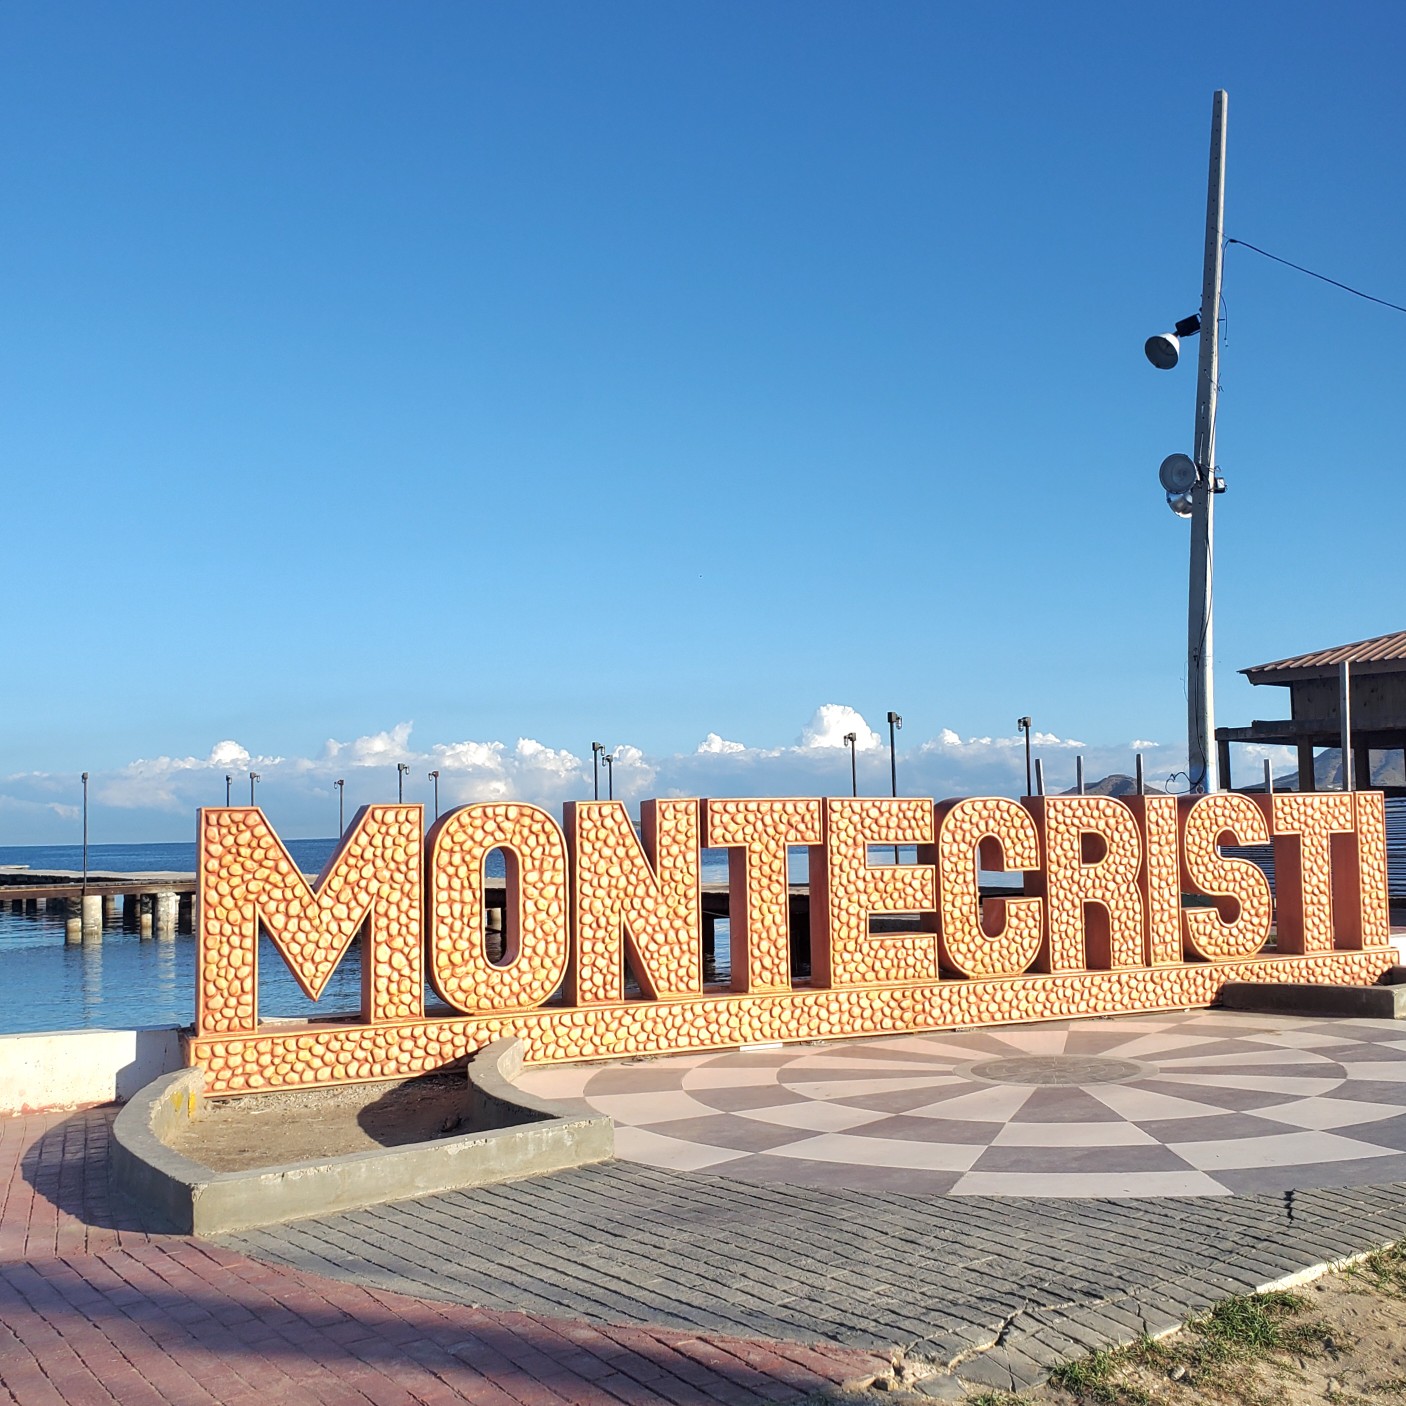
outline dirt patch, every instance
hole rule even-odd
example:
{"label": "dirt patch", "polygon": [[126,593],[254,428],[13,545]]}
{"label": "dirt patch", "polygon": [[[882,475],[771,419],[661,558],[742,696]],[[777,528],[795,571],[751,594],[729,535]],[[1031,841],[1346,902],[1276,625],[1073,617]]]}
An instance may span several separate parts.
{"label": "dirt patch", "polygon": [[471,1115],[470,1089],[463,1071],[398,1081],[315,1090],[246,1096],[207,1104],[205,1115],[187,1125],[169,1142],[173,1149],[216,1172],[248,1170],[428,1141],[481,1130]]}
{"label": "dirt patch", "polygon": [[968,1396],[969,1406],[1070,1406],[1070,1402],[1100,1406],[1194,1406],[1202,1402],[1228,1406],[1402,1406],[1406,1401],[1406,1251],[1399,1245],[1369,1258],[1364,1264],[1319,1279],[1296,1290],[1229,1300],[1176,1334],[1116,1352],[1096,1353],[1060,1368],[1043,1388],[1017,1394],[990,1392]]}

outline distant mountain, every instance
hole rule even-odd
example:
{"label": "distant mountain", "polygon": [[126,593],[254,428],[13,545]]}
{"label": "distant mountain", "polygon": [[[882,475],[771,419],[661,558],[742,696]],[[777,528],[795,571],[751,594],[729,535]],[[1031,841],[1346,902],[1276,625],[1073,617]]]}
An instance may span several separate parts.
{"label": "distant mountain", "polygon": [[[1114,773],[1094,783],[1086,783],[1085,795],[1118,796],[1137,795],[1137,785],[1135,777],[1126,774]],[[1166,794],[1162,789],[1146,783],[1144,789],[1145,794],[1157,795]],[[1071,788],[1058,794],[1067,795],[1077,794],[1077,788]]]}
{"label": "distant mountain", "polygon": [[[1406,767],[1401,750],[1375,753],[1372,769],[1372,786],[1406,787]],[[1319,752],[1314,761],[1315,785],[1318,790],[1335,791],[1341,788],[1341,755],[1338,749]],[[1294,791],[1298,789],[1297,767],[1274,777],[1275,790]],[[1262,780],[1252,785],[1237,785],[1235,789],[1248,792],[1264,791]]]}

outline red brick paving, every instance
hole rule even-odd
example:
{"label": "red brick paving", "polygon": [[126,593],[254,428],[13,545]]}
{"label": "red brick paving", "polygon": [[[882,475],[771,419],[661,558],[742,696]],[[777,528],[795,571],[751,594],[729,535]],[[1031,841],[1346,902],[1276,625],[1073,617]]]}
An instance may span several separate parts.
{"label": "red brick paving", "polygon": [[0,1401],[27,1406],[344,1406],[562,1406],[639,1406],[660,1401],[685,1406],[731,1406],[792,1400],[878,1371],[887,1364],[864,1352],[829,1346],[747,1340],[633,1326],[607,1326],[426,1301],[261,1263],[192,1238],[142,1232],[108,1196],[107,1140],[114,1109],[0,1118]]}

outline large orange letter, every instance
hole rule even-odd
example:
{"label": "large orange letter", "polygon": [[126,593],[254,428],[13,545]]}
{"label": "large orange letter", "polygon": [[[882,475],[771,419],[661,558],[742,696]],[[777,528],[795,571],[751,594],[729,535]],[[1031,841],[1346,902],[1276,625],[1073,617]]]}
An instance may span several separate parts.
{"label": "large orange letter", "polygon": [[646,801],[642,807],[643,850],[622,802],[569,802],[564,806],[567,837],[572,856],[572,959],[568,969],[565,998],[574,1005],[619,1002],[624,998],[624,961],[626,953],[644,996],[654,999],[702,993],[699,801],[687,800]]}
{"label": "large orange letter", "polygon": [[810,898],[813,979],[816,986],[848,986],[936,980],[939,973],[935,933],[870,934],[869,919],[872,914],[919,912],[931,913],[935,908],[935,872],[932,864],[868,866],[869,845],[932,844],[934,816],[932,801],[919,799],[830,799],[825,802],[825,839],[823,849],[811,849]]}
{"label": "large orange letter", "polygon": [[1356,820],[1352,793],[1279,793],[1256,801],[1271,817],[1276,880],[1278,952],[1285,954],[1310,955],[1329,952],[1334,949],[1333,857],[1335,835],[1354,832]]}
{"label": "large orange letter", "polygon": [[[531,1009],[546,1001],[563,981],[569,954],[566,890],[567,868],[565,840],[553,817],[535,806],[497,802],[470,804],[449,813],[437,822],[429,834],[430,878],[429,933],[431,979],[438,994],[455,1009],[472,1015]],[[503,959],[499,964],[489,961],[485,938],[484,865],[488,853],[498,847],[506,852]]]}
{"label": "large orange letter", "polygon": [[1129,807],[1113,797],[1075,796],[1025,799],[1041,835],[1045,864],[1043,871],[1026,875],[1026,892],[1046,898],[1046,932],[1036,969],[1050,973],[1093,969],[1118,970],[1139,966],[1143,961],[1143,904],[1138,885],[1143,847]]}
{"label": "large orange letter", "polygon": [[1028,969],[1041,948],[1043,902],[1040,898],[990,899],[983,908],[977,869],[1037,871],[1040,866],[1039,835],[1029,813],[1014,800],[1002,798],[972,798],[945,801],[936,807],[936,863],[939,903],[937,928],[943,967],[969,977],[1017,976]]}
{"label": "large orange letter", "polygon": [[729,926],[731,969],[730,990],[746,994],[790,990],[790,933],[787,846],[819,844],[823,838],[821,804],[819,799],[710,799],[704,802],[704,845],[729,848]]}
{"label": "large orange letter", "polygon": [[1249,859],[1222,856],[1218,844],[1247,845],[1268,844],[1270,837],[1263,811],[1249,796],[1226,792],[1179,798],[1182,833],[1182,877],[1187,889],[1213,898],[1214,908],[1188,908],[1183,915],[1187,946],[1197,955],[1211,962],[1252,956],[1262,948],[1269,936],[1272,919],[1272,896],[1264,873]]}
{"label": "large orange letter", "polygon": [[362,1019],[372,1024],[423,1016],[422,879],[422,806],[364,806],[311,889],[258,808],[206,808],[199,811],[199,946],[195,1034],[257,1032],[258,936],[261,924],[307,996],[316,1000],[359,929],[367,923],[362,956]]}
{"label": "large orange letter", "polygon": [[1177,797],[1162,795],[1135,795],[1122,798],[1135,819],[1142,841],[1143,859],[1139,869],[1138,884],[1145,912],[1144,959],[1149,966],[1162,966],[1180,963],[1183,959],[1181,883]]}

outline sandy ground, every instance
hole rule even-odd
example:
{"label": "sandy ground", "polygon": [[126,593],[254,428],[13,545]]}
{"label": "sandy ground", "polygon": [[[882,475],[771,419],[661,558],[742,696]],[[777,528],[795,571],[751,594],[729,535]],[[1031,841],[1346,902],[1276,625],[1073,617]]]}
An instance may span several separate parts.
{"label": "sandy ground", "polygon": [[[1249,1348],[1225,1361],[1207,1360],[1205,1336],[1189,1328],[1160,1341],[1150,1352],[1116,1360],[1103,1379],[1091,1372],[1072,1390],[1049,1385],[1017,1395],[995,1392],[969,1396],[971,1406],[1064,1406],[1089,1402],[1099,1406],[1193,1406],[1203,1402],[1231,1406],[1400,1406],[1406,1402],[1406,1254],[1390,1252],[1375,1262],[1325,1276],[1292,1292],[1298,1304],[1282,1320],[1289,1347]],[[914,1379],[931,1370],[915,1364],[898,1370],[888,1387],[888,1399],[922,1400],[910,1390]]]}
{"label": "sandy ground", "polygon": [[175,1150],[215,1171],[243,1170],[314,1160],[476,1131],[470,1115],[469,1089],[463,1071],[389,1083],[345,1086],[327,1090],[250,1096],[208,1103],[205,1116],[189,1124],[171,1143]]}

